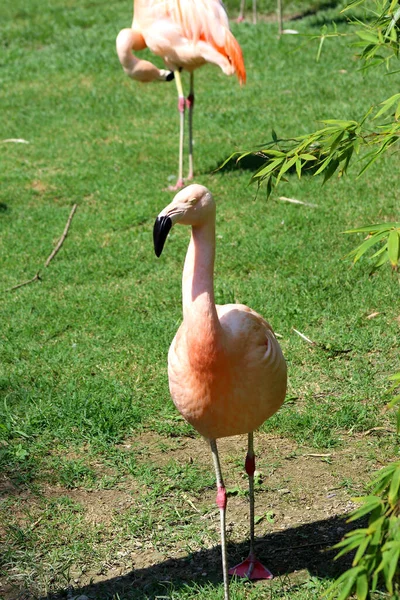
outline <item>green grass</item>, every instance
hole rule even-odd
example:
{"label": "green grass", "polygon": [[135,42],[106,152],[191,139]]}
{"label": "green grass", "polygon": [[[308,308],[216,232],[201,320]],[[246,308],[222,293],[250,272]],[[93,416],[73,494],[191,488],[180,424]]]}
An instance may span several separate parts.
{"label": "green grass", "polygon": [[[173,536],[171,522],[179,493],[188,489],[200,494],[213,485],[212,472],[170,461],[161,467],[146,459],[145,465],[119,446],[126,438],[148,430],[166,436],[193,436],[191,428],[180,419],[169,398],[166,370],[167,349],[181,319],[180,276],[189,232],[174,230],[160,260],[155,259],[152,246],[153,219],[172,196],[162,191],[176,175],[178,132],[175,85],[138,85],[125,78],[113,48],[117,32],[131,22],[131,6],[129,2],[15,1],[1,7],[2,31],[0,140],[24,137],[30,144],[0,143],[0,279],[2,293],[0,307],[0,461],[4,475],[18,491],[29,490],[37,500],[34,510],[41,527],[30,528],[29,519],[7,520],[14,496],[6,493],[2,509],[6,548],[3,568],[13,582],[39,593],[67,587],[72,562],[100,564],[133,534],[138,540],[151,534],[157,502],[162,498],[163,512],[156,515],[166,529],[158,535],[157,544],[201,542],[204,522],[185,524]],[[209,66],[196,73],[195,144],[196,180],[210,187],[218,203],[217,230],[216,298],[218,303],[245,302],[264,315],[278,332],[289,367],[289,401],[263,429],[321,449],[342,446],[344,434],[362,432],[381,425],[388,375],[398,370],[399,278],[387,268],[371,276],[367,259],[353,268],[343,257],[358,241],[340,233],[349,227],[398,217],[398,157],[386,156],[363,177],[335,180],[322,187],[319,179],[307,178],[300,185],[292,175],[267,203],[264,192],[248,186],[251,170],[232,167],[213,172],[234,150],[247,150],[270,139],[272,127],[282,136],[301,134],[313,129],[320,118],[358,118],[368,107],[396,92],[396,80],[376,71],[364,79],[343,39],[328,47],[320,63],[315,63],[316,47],[308,46],[295,53],[301,41],[295,35],[276,39],[276,24],[262,22],[255,30],[249,23],[231,26],[243,48],[249,79],[244,89]],[[68,500],[68,489],[114,490],[132,477],[140,489],[134,512],[120,515],[115,525],[115,538],[100,541],[103,527],[84,524],[81,503]],[[312,579],[289,590],[278,580],[264,598],[317,598],[325,583]],[[168,591],[171,598],[222,598],[222,587],[211,583]],[[46,270],[42,266],[61,233],[74,202],[79,205],[64,246]],[[299,32],[316,33],[333,8],[294,23]],[[257,598],[257,590],[233,584],[233,600]],[[292,205],[279,200],[280,194],[317,204],[317,208]],[[40,268],[42,280],[10,292],[5,290],[32,277]],[[311,347],[293,332],[293,327],[327,348]],[[50,499],[45,491],[50,484],[66,491],[66,495]],[[289,13],[308,8],[300,2],[286,7]],[[37,546],[47,558],[38,568]],[[235,16],[239,3],[227,5]],[[275,10],[260,3],[260,10]]]}

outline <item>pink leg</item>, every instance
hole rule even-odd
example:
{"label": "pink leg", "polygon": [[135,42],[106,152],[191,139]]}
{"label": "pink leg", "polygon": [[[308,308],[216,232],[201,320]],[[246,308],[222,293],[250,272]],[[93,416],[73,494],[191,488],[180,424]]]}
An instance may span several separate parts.
{"label": "pink leg", "polygon": [[240,9],[239,16],[238,14],[237,21],[238,23],[244,21],[244,10],[245,0],[241,0]]}
{"label": "pink leg", "polygon": [[183,179],[183,153],[184,131],[185,102],[182,85],[180,73],[179,71],[175,71],[175,80],[177,88],[178,94],[178,109],[180,117],[180,125],[179,148],[179,155],[178,178],[175,186],[169,186],[168,190],[174,191],[182,188],[184,184]]}
{"label": "pink leg", "polygon": [[220,512],[221,538],[222,565],[223,569],[224,591],[224,600],[229,600],[229,591],[228,568],[226,544],[226,517],[225,519],[226,512],[227,498],[226,491],[222,477],[216,441],[217,440],[209,440],[213,459],[217,482],[217,493],[216,502]]}
{"label": "pink leg", "polygon": [[193,177],[193,121],[194,95],[194,77],[192,72],[190,75],[190,91],[188,96],[186,100],[186,106],[188,110],[189,137],[189,170],[187,179],[192,181]]}
{"label": "pink leg", "polygon": [[254,485],[255,457],[253,447],[253,434],[252,432],[248,434],[248,450],[245,463],[245,468],[249,478],[250,519],[250,547],[249,556],[242,562],[229,570],[229,574],[250,579],[272,579],[272,575],[268,569],[256,558],[254,550]]}

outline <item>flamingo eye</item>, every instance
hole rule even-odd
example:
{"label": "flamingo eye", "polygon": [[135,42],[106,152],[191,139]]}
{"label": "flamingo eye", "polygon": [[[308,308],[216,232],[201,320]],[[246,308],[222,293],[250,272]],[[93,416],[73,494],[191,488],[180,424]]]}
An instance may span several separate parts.
{"label": "flamingo eye", "polygon": [[198,199],[194,197],[190,199],[189,198],[188,202],[190,206],[192,206],[196,204],[198,200]]}

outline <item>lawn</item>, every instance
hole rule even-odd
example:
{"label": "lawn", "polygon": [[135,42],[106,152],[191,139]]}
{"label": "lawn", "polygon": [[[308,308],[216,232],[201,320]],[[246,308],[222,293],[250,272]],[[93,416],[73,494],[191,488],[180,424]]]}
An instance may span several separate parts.
{"label": "lawn", "polygon": [[[96,600],[223,598],[212,462],[204,442],[178,415],[169,397],[166,369],[167,350],[181,319],[181,272],[189,234],[185,228],[173,230],[162,257],[156,260],[151,242],[154,218],[173,196],[164,190],[177,175],[178,118],[174,83],[140,85],[125,77],[115,53],[115,34],[131,22],[131,2],[15,0],[0,8],[2,26],[0,154],[0,321],[0,536],[1,540],[0,599],[70,597],[84,593]],[[354,266],[344,257],[362,238],[342,234],[345,229],[374,222],[398,220],[398,156],[389,154],[358,179],[355,165],[347,178],[335,179],[323,186],[319,178],[289,176],[267,202],[265,192],[248,185],[255,162],[216,170],[233,151],[250,149],[270,139],[272,128],[284,137],[308,132],[323,118],[359,118],[366,110],[397,91],[395,78],[376,70],[365,79],[344,38],[328,44],[317,64],[315,44],[299,48],[304,38],[290,35],[276,38],[277,25],[269,17],[257,25],[232,23],[232,29],[243,49],[249,80],[243,88],[212,66],[196,72],[195,141],[195,180],[210,188],[217,202],[216,302],[244,302],[265,316],[277,332],[288,364],[289,385],[286,403],[255,437],[259,458],[256,508],[259,551],[277,577],[272,583],[252,585],[232,582],[232,600],[317,599],[345,563],[333,564],[327,550],[347,528],[342,518],[354,505],[351,497],[363,494],[372,473],[397,453],[394,416],[384,412],[389,375],[398,370],[400,311],[398,274],[386,267],[374,274],[366,257]],[[228,522],[230,563],[245,554],[247,535],[246,480],[243,475],[245,439],[235,437],[221,442],[221,453],[229,491]],[[285,24],[304,34],[317,34],[321,25],[338,13],[338,8],[318,4],[314,14]],[[60,237],[74,203],[78,206],[63,246],[47,268],[43,265]],[[307,11],[310,5],[295,1],[285,8],[286,15]],[[11,291],[17,284],[32,279],[39,270],[41,278]],[[316,343],[311,346],[293,331],[294,327]],[[302,200],[305,205],[281,201],[281,196]],[[260,11],[274,12],[275,6],[260,3]],[[235,17],[239,3],[226,3]],[[5,142],[20,138],[30,143]]]}

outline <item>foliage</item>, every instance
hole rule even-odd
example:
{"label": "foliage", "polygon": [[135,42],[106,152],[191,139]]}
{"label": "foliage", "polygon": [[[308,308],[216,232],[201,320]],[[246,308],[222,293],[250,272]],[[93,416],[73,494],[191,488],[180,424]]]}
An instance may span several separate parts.
{"label": "foliage", "polygon": [[[381,469],[376,478],[370,485],[372,494],[362,498],[355,498],[363,504],[351,514],[349,522],[357,521],[369,515],[367,527],[355,529],[345,535],[344,539],[333,547],[339,550],[336,559],[350,552],[355,552],[351,568],[343,573],[326,592],[326,596],[340,600],[346,600],[352,593],[356,594],[357,600],[366,600],[371,592],[375,592],[380,585],[384,585],[392,598],[397,598],[400,592],[400,572],[399,568],[400,550],[400,461],[396,461]],[[400,385],[400,372],[390,377],[394,383],[391,388],[391,392]],[[400,400],[400,394],[390,400],[388,408],[395,406]],[[400,432],[400,409],[397,416],[398,426]]]}
{"label": "foliage", "polygon": [[346,174],[351,160],[354,155],[359,156],[362,149],[368,152],[362,158],[364,164],[359,172],[360,177],[380,156],[400,140],[400,92],[381,103],[381,107],[372,118],[376,119],[395,108],[394,121],[380,125],[375,131],[370,131],[367,126],[368,120],[374,110],[372,106],[365,114],[360,121],[332,119],[321,121],[326,126],[313,132],[288,139],[279,138],[273,129],[272,134],[272,140],[255,151],[241,152],[234,153],[226,162],[235,156],[238,162],[253,154],[265,158],[265,163],[252,175],[251,180],[259,185],[266,184],[268,197],[281,180],[285,180],[285,174],[295,169],[299,180],[305,172],[314,175],[324,174],[324,183],[328,180],[337,172],[339,176]]}
{"label": "foliage", "polygon": [[344,539],[333,547],[341,549],[336,558],[355,550],[352,567],[343,573],[326,592],[327,596],[339,600],[344,600],[354,592],[358,600],[364,600],[369,597],[370,593],[376,591],[379,585],[384,584],[392,598],[400,592],[400,582],[398,565],[400,554],[400,460],[388,465],[381,470],[373,484],[372,495],[356,499],[362,502],[362,506],[353,512],[349,521],[357,521],[369,514],[368,527],[355,529],[346,534]]}
{"label": "foliage", "polygon": [[364,226],[364,227],[348,230],[344,233],[368,233],[366,239],[357,247],[350,252],[348,256],[353,256],[354,263],[358,261],[369,249],[381,243],[379,248],[370,258],[378,258],[374,265],[375,269],[380,267],[389,261],[393,269],[397,269],[400,257],[400,222],[393,223],[386,223]]}
{"label": "foliage", "polygon": [[[360,120],[327,119],[322,121],[324,127],[308,134],[287,138],[279,138],[276,132],[272,129],[272,140],[255,150],[235,153],[229,157],[228,161],[235,157],[238,162],[253,154],[263,158],[264,162],[251,178],[251,182],[256,182],[259,187],[266,184],[267,198],[282,180],[287,181],[287,174],[295,170],[299,179],[306,173],[315,176],[323,174],[323,184],[336,173],[340,177],[347,173],[350,164],[355,155],[362,164],[358,177],[369,168],[385,153],[396,145],[400,139],[400,93],[396,93],[380,103],[378,107],[371,106]],[[352,45],[360,49],[360,57],[365,69],[383,64],[389,69],[392,59],[399,57],[400,39],[400,0],[375,0],[375,10],[372,18],[362,20],[353,18],[351,22],[357,39]],[[399,263],[399,235],[398,224],[384,224],[370,227],[375,235],[353,251],[355,263],[369,247],[382,239],[383,245],[373,257],[380,257],[374,267],[380,266],[389,261],[394,269]],[[340,35],[334,25],[334,32],[329,34],[324,24],[320,36],[310,36],[312,40],[318,37],[319,41],[317,60],[320,56],[323,43],[329,37],[336,37]],[[348,11],[358,6],[366,4],[366,0],[354,0],[343,10]],[[373,122],[383,117],[387,120],[378,125]],[[367,228],[348,231],[352,233],[369,230]]]}

